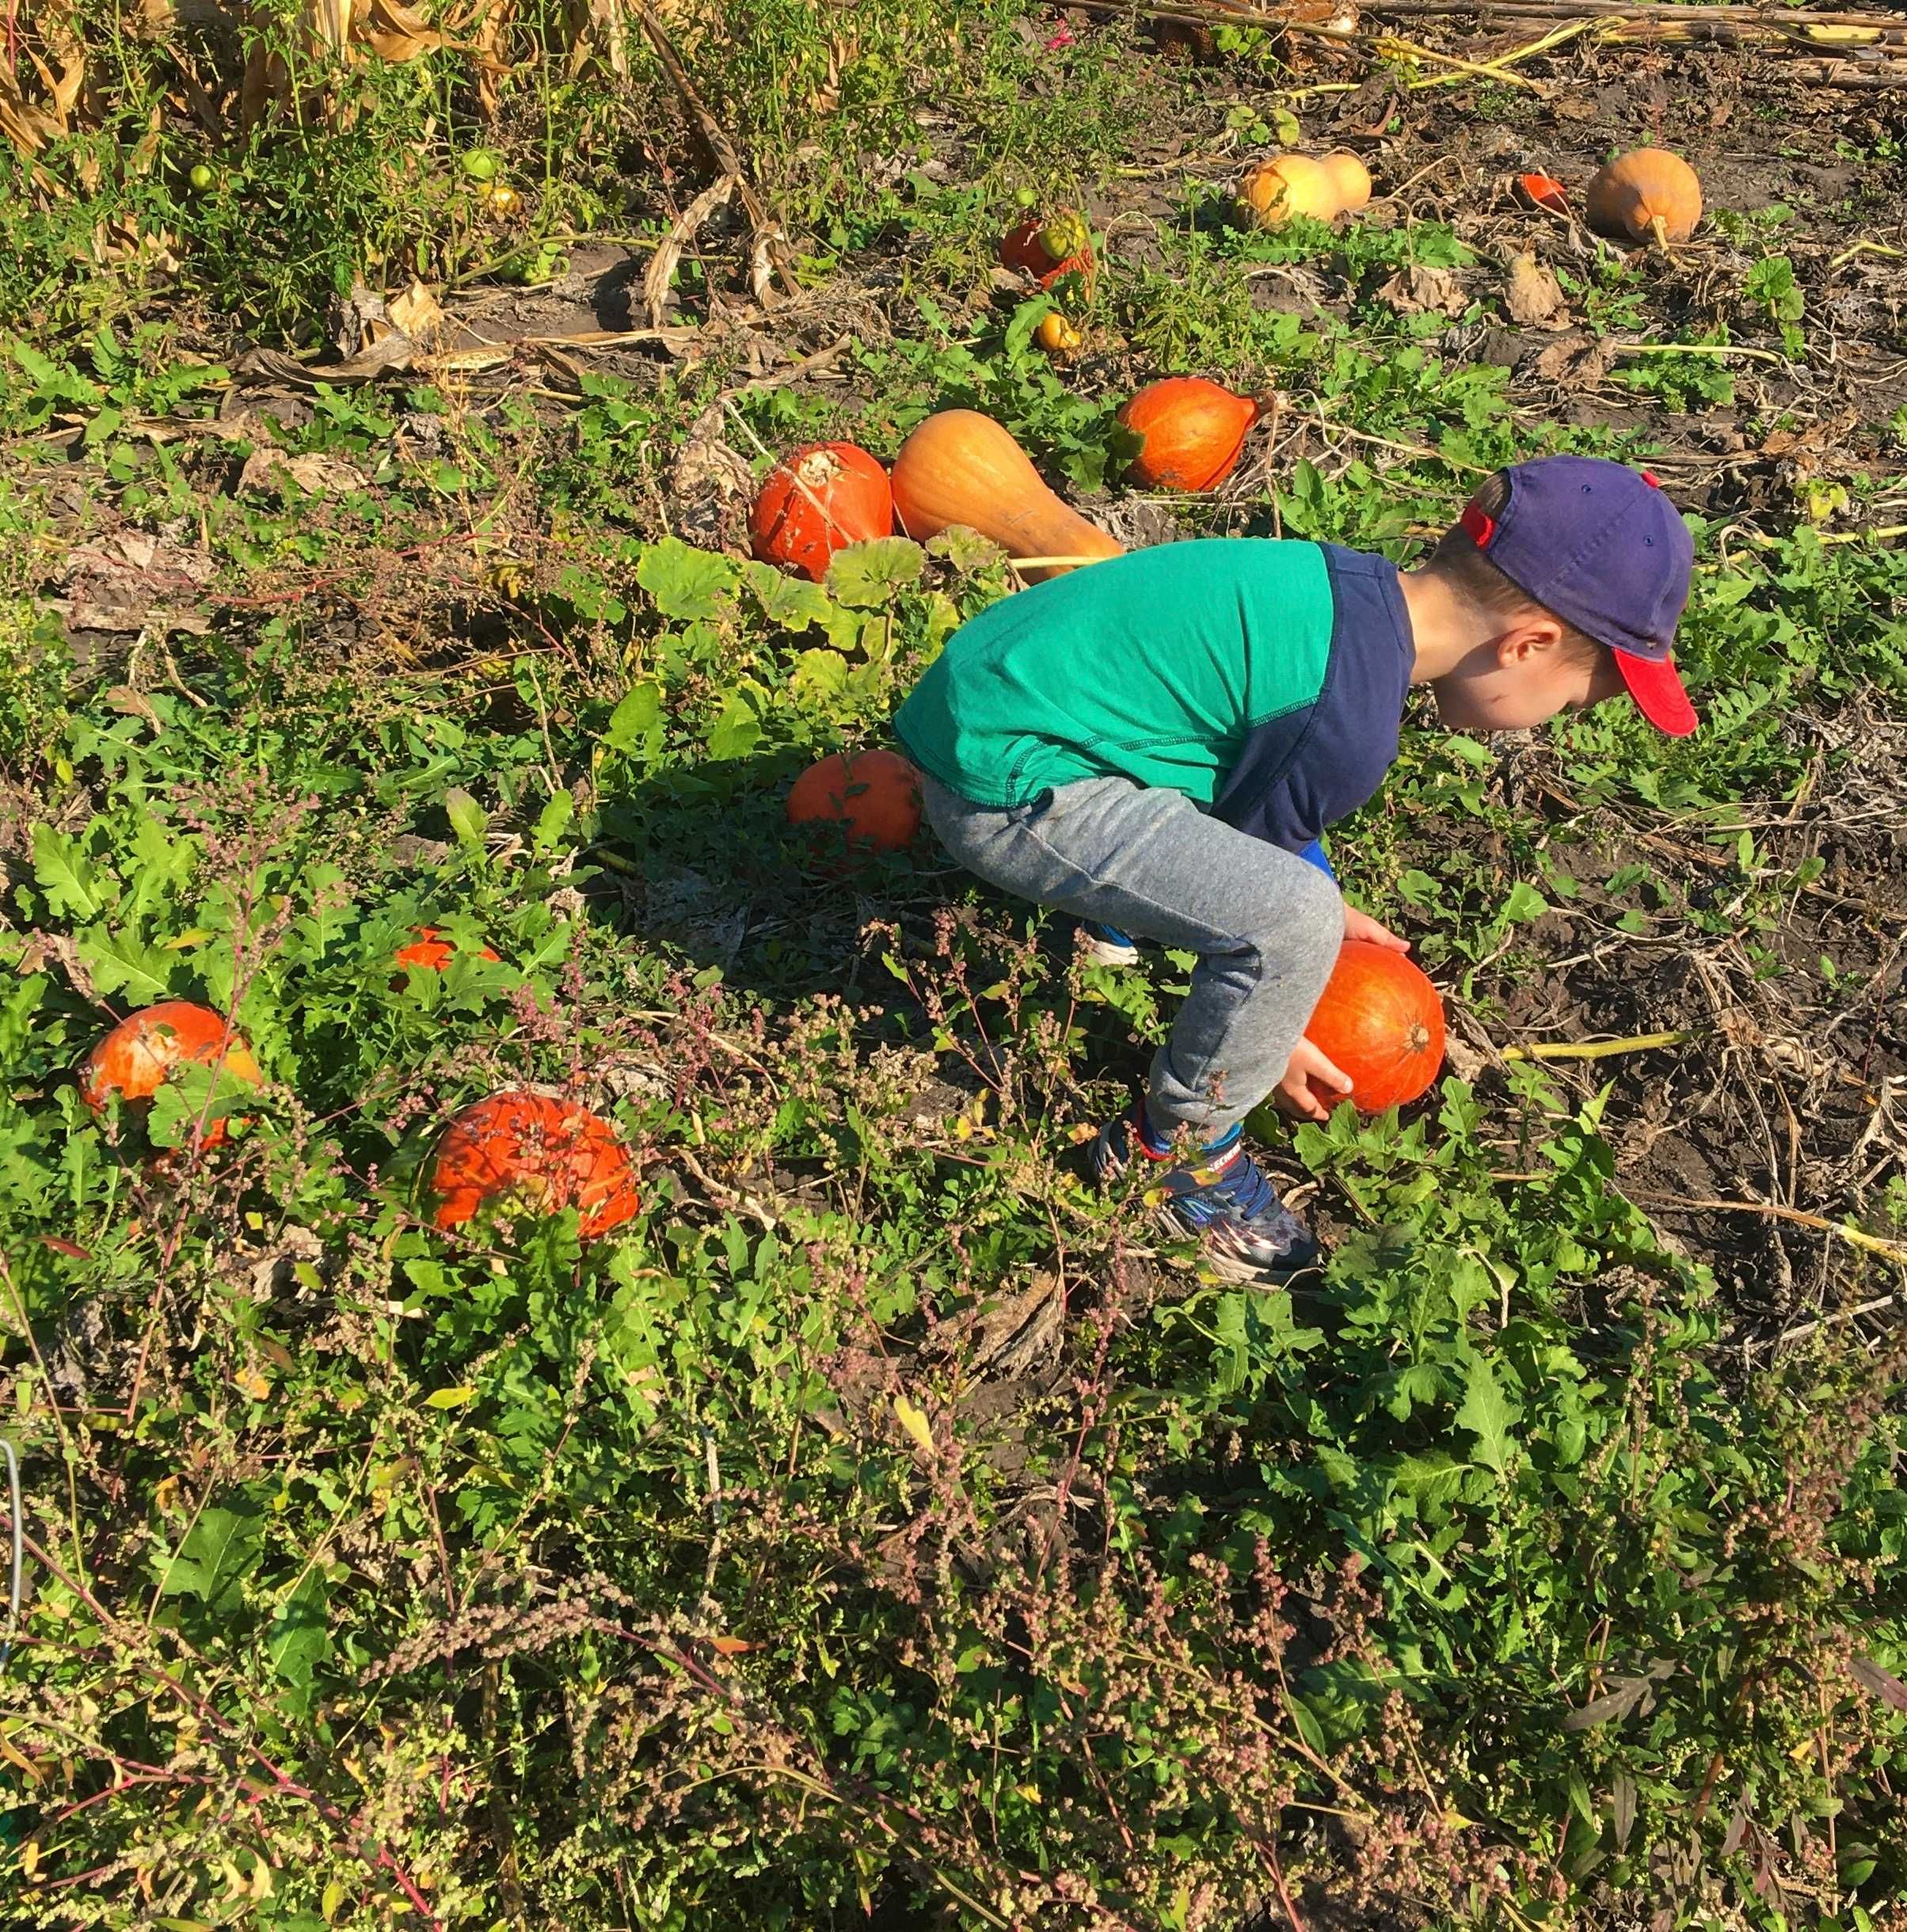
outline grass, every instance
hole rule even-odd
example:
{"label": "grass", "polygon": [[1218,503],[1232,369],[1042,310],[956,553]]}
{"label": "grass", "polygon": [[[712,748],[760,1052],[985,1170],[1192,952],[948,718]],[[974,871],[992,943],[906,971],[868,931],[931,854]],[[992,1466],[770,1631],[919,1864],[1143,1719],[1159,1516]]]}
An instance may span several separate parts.
{"label": "grass", "polygon": [[[18,1444],[29,1586],[0,1721],[0,1835],[21,1922],[44,1926],[1230,1926],[1262,1907],[1440,1926],[1873,1931],[1907,1882],[1898,1341],[1847,1313],[1888,1294],[1886,1254],[1818,1232],[1787,1248],[1645,1199],[1666,1120],[1691,1149],[1756,1121],[1741,1169],[1883,1242],[1905,1231],[1882,850],[1888,736],[1907,721],[1899,547],[1809,512],[1806,482],[1753,513],[1697,518],[1700,572],[1680,653],[1710,728],[1683,744],[1601,712],[1504,752],[1409,720],[1389,786],[1333,837],[1349,890],[1414,941],[1473,1025],[1460,1039],[1643,1032],[1692,1035],[1682,1057],[1568,1068],[1467,1059],[1407,1117],[1303,1128],[1275,1157],[1337,1239],[1319,1279],[1288,1296],[1201,1280],[1149,1215],[1087,1185],[1078,1144],[1143,1067],[1190,962],[1084,964],[1064,923],[974,890],[929,850],[843,869],[794,839],[787,780],[822,752],[875,740],[920,667],[964,617],[1009,593],[996,559],[870,546],[801,584],[670,524],[709,405],[725,395],[733,456],[846,433],[884,456],[930,409],[978,406],[1090,509],[1119,513],[1125,450],[1113,420],[1133,380],[1177,369],[1274,384],[1322,429],[1259,488],[1176,507],[1178,527],[1339,540],[1412,555],[1479,468],[1551,448],[1642,458],[1669,418],[1559,424],[1479,359],[1487,274],[1462,222],[1241,236],[1220,219],[1223,167],[1161,176],[1155,257],[1112,252],[1080,363],[1057,369],[1031,345],[1038,304],[989,299],[991,249],[1022,190],[1110,205],[1169,108],[1195,154],[1240,105],[1075,18],[889,2],[818,17],[778,0],[672,19],[696,81],[794,233],[812,294],[854,316],[841,380],[740,390],[728,356],[300,389],[276,422],[233,387],[247,337],[290,350],[356,279],[439,284],[594,230],[655,238],[698,167],[657,69],[561,57],[554,10],[503,23],[508,72],[485,78],[466,54],[314,69],[309,108],[215,139],[169,101],[181,50],[235,85],[239,40],[140,39],[76,15],[101,82],[98,124],[12,168],[0,417],[0,1306],[8,1439]],[[641,1210],[587,1240],[575,1208],[432,1223],[432,1150],[459,1108],[502,1086],[556,1087],[614,1122],[638,1169]],[[117,1015],[166,997],[227,1011],[257,1057],[257,1090],[187,1068],[148,1108],[93,1115],[74,1067]],[[1734,339],[1776,342],[1810,321],[1806,236],[1744,226]],[[1570,291],[1593,326],[1710,328],[1650,266],[1591,257]],[[1464,316],[1399,315],[1380,291],[1414,264],[1467,276]],[[1661,401],[1717,407],[1715,358],[1647,359]],[[461,158],[478,146],[523,192],[499,219]],[[734,238],[710,235],[680,292],[693,313]],[[120,631],[80,622],[84,593],[145,600]],[[421,926],[455,942],[447,967],[396,971]]]}

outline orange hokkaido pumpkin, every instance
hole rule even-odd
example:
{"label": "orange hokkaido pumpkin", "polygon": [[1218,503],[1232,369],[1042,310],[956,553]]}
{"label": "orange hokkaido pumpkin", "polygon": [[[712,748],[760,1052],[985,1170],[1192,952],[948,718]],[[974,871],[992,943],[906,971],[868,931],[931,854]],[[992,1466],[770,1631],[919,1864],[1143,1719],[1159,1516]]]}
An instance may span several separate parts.
{"label": "orange hokkaido pumpkin", "polygon": [[1155,381],[1136,393],[1118,410],[1117,420],[1142,438],[1142,446],[1128,472],[1134,481],[1147,487],[1201,492],[1215,487],[1229,476],[1238,461],[1247,434],[1260,414],[1258,403],[1201,378],[1178,377]]}
{"label": "orange hokkaido pumpkin", "polygon": [[[1123,553],[1123,546],[1068,508],[1045,485],[1023,451],[1007,429],[977,412],[955,409],[930,416],[914,430],[895,459],[893,482],[896,512],[906,534],[920,542],[955,524],[969,527],[1000,545],[1013,558],[1064,557],[1094,561]],[[1023,574],[1034,580],[1058,574],[1071,564],[1028,569]]]}
{"label": "orange hokkaido pumpkin", "polygon": [[[1363,1112],[1376,1112],[1416,1100],[1430,1088],[1443,1062],[1445,1028],[1441,999],[1429,979],[1408,956],[1367,941],[1346,940],[1331,976],[1305,1030],[1307,1038],[1353,1082],[1349,1097]],[[1342,1097],[1319,1088],[1317,1096],[1329,1106]]]}
{"label": "orange hokkaido pumpkin", "polygon": [[1082,218],[1068,211],[1049,217],[1033,214],[1018,224],[1002,241],[999,256],[1003,266],[1033,276],[1042,289],[1050,288],[1062,276],[1076,272],[1083,277],[1089,297],[1097,269],[1089,230]]}
{"label": "orange hokkaido pumpkin", "polygon": [[1688,239],[1701,215],[1703,199],[1698,177],[1690,165],[1673,153],[1657,147],[1633,150],[1605,165],[1592,178],[1585,195],[1585,217],[1591,230],[1605,236],[1640,241],[1653,237],[1659,247]]}
{"label": "orange hokkaido pumpkin", "polygon": [[853,754],[836,754],[813,765],[796,780],[786,801],[786,815],[790,824],[839,824],[844,827],[848,842],[886,853],[905,849],[918,833],[921,818],[919,774],[907,759],[883,747]]}
{"label": "orange hokkaido pumpkin", "polygon": [[[416,968],[440,972],[447,968],[459,950],[455,941],[443,936],[441,930],[432,926],[422,926],[414,928],[416,940],[395,951],[392,962],[400,968]],[[479,947],[479,957],[497,963],[501,956],[485,943]]]}
{"label": "orange hokkaido pumpkin", "polygon": [[552,1213],[573,1204],[578,1209],[580,1230],[586,1238],[600,1235],[635,1217],[640,1205],[630,1158],[613,1124],[580,1104],[527,1089],[501,1090],[462,1110],[448,1124],[437,1144],[427,1185],[436,1203],[432,1220],[443,1230],[462,1226],[490,1204],[507,1204],[533,1211]]}
{"label": "orange hokkaido pumpkin", "polygon": [[[185,1000],[169,1000],[132,1014],[114,1027],[91,1051],[80,1070],[80,1091],[88,1107],[97,1112],[103,1109],[109,1095],[116,1093],[129,1103],[148,1102],[178,1064],[220,1066],[235,1079],[246,1085],[257,1086],[263,1076],[248,1046],[222,1016],[209,1007]],[[208,1149],[227,1138],[224,1119],[214,1119],[206,1127],[203,1145]]]}
{"label": "orange hokkaido pumpkin", "polygon": [[1563,184],[1548,175],[1540,173],[1523,173],[1517,177],[1517,184],[1523,194],[1532,205],[1557,213],[1567,213],[1566,194]]}
{"label": "orange hokkaido pumpkin", "polygon": [[876,458],[852,443],[836,443],[804,447],[776,466],[760,488],[751,512],[750,531],[755,555],[763,561],[794,569],[812,581],[820,581],[835,552],[851,543],[888,536],[893,533],[893,503],[887,474]]}

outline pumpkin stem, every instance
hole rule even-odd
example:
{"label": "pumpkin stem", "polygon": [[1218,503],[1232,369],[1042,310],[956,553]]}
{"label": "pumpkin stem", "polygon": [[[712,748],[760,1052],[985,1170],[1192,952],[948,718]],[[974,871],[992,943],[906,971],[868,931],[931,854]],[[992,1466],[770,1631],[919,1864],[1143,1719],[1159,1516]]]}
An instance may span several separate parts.
{"label": "pumpkin stem", "polygon": [[1665,218],[1658,214],[1649,217],[1648,226],[1657,247],[1665,254],[1670,252]]}

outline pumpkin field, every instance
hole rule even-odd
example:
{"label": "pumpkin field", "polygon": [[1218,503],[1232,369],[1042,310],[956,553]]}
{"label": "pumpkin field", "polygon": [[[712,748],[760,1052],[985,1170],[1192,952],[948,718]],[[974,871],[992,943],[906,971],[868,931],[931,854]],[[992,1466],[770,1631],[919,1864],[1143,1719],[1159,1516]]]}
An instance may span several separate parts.
{"label": "pumpkin field", "polygon": [[[1907,29],[1890,10],[1586,0],[33,0],[0,14],[0,1879],[10,1926],[276,1932],[1040,1928],[1040,1932],[1889,1932],[1907,1923]],[[1361,1055],[1356,1097],[1301,1126],[1254,1112],[1248,1139],[1325,1250],[1286,1290],[1222,1280],[1160,1221],[1143,1177],[1102,1187],[1089,1161],[1186,992],[1191,954],[1102,964],[1073,922],[981,885],[935,842],[893,715],[962,622],[1045,579],[1190,537],[1323,538],[1414,564],[1501,466],[1562,453],[1647,469],[1693,532],[1695,584],[1676,650],[1703,728],[1667,738],[1622,700],[1489,738],[1446,729],[1418,693],[1387,785],[1325,840],[1347,900],[1407,938],[1428,987],[1348,951],[1316,1018]]]}

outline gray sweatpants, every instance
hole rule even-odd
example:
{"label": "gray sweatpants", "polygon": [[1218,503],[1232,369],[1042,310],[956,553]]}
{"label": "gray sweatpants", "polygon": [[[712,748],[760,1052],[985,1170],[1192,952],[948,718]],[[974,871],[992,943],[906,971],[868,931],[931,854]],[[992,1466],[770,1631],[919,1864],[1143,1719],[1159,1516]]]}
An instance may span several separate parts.
{"label": "gray sweatpants", "polygon": [[950,855],[1000,890],[1199,956],[1186,1000],[1151,1066],[1147,1099],[1148,1117],[1162,1132],[1186,1124],[1208,1141],[1223,1133],[1266,1097],[1278,1081],[1332,971],[1343,936],[1343,904],[1336,884],[1314,865],[1207,816],[1186,795],[1110,777],[1060,786],[1030,804],[1001,810],[972,803],[923,774],[924,812]]}

